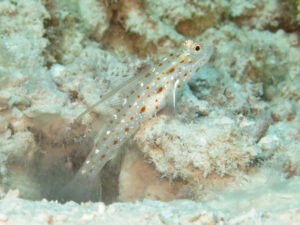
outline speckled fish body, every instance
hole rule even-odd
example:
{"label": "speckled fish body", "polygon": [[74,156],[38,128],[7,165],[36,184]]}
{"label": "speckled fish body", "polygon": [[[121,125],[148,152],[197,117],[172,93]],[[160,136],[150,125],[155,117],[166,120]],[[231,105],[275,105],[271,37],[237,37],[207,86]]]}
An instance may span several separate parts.
{"label": "speckled fish body", "polygon": [[209,59],[213,48],[198,42],[186,41],[181,51],[177,54],[172,54],[168,57],[163,59],[159,64],[150,71],[139,78],[135,85],[128,85],[128,89],[125,88],[123,104],[109,120],[104,130],[98,134],[95,140],[93,148],[77,174],[76,179],[81,176],[87,177],[91,178],[97,176],[105,164],[117,154],[122,146],[137,130],[144,121],[152,117],[160,110],[165,107],[170,97],[175,90],[183,86],[190,78],[193,74],[199,72],[201,68]]}

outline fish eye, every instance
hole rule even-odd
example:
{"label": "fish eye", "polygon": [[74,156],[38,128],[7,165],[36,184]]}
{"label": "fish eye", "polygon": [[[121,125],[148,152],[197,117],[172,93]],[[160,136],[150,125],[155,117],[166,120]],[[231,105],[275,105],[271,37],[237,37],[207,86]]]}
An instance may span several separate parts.
{"label": "fish eye", "polygon": [[190,48],[192,52],[197,54],[198,53],[202,50],[202,46],[201,43],[197,42],[193,44],[190,46]]}
{"label": "fish eye", "polygon": [[195,51],[200,51],[201,49],[200,45],[197,45],[194,47]]}

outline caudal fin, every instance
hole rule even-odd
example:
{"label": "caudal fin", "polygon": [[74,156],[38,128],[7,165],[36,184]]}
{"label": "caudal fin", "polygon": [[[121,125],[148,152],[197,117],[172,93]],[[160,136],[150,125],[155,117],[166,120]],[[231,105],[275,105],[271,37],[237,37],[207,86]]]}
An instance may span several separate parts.
{"label": "caudal fin", "polygon": [[62,189],[59,194],[59,201],[63,202],[70,201],[74,201],[79,203],[83,202],[92,201],[92,202],[101,201],[102,198],[101,181],[99,176],[91,178],[92,177],[86,176],[75,176],[75,178]]}

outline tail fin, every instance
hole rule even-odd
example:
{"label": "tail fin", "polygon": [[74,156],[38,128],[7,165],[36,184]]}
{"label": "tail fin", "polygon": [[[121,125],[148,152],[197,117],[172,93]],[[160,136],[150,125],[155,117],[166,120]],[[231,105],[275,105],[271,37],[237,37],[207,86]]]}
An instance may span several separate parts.
{"label": "tail fin", "polygon": [[59,194],[59,201],[63,202],[70,201],[74,201],[78,203],[90,201],[94,202],[99,201],[101,201],[102,197],[102,192],[100,176],[95,177],[85,176],[80,176],[76,175],[75,178],[62,189]]}

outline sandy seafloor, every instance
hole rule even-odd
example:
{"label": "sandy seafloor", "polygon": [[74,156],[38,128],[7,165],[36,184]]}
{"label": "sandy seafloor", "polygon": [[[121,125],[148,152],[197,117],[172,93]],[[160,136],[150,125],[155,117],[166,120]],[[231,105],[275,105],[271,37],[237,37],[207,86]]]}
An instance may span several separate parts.
{"label": "sandy seafloor", "polygon": [[[160,224],[164,225],[181,224],[300,224],[300,43],[300,0],[257,0],[249,1],[227,0],[175,0],[171,1],[135,0],[0,0],[0,224]],[[183,42],[188,39],[200,40],[213,46],[213,54],[209,61],[176,96],[176,108],[164,110],[151,119],[143,123],[136,134],[122,147],[116,157],[101,171],[102,200],[89,193],[85,203],[76,203],[77,196],[71,193],[67,197],[60,194],[63,187],[68,184],[85,159],[97,134],[105,124],[105,118],[112,114],[119,103],[116,97],[92,109],[80,119],[76,119],[81,113],[108,92],[132,77],[146,73],[158,64],[170,53],[179,53]],[[83,190],[100,186],[99,179],[91,183],[83,183],[76,188]]]}

